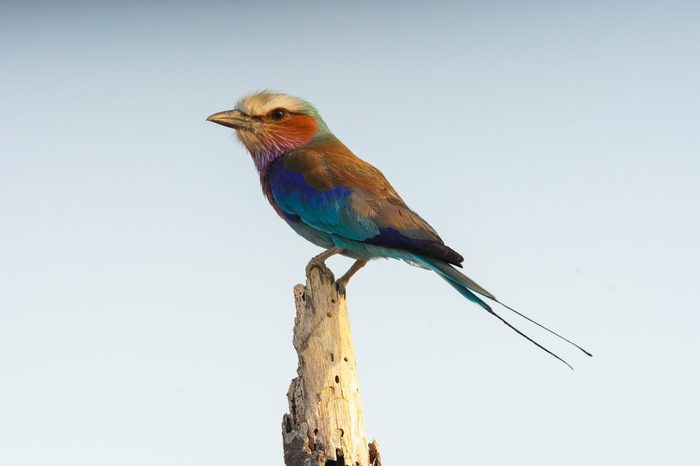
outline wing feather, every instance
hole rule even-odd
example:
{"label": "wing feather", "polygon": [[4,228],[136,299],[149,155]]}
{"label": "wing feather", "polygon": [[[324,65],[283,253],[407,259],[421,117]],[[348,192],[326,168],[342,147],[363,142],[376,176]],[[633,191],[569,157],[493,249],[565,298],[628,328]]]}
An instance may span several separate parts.
{"label": "wing feather", "polygon": [[290,214],[297,215],[305,223],[317,229],[353,240],[386,247],[406,250],[457,265],[464,260],[457,252],[446,246],[435,230],[422,218],[410,209],[380,171],[368,163],[360,159],[336,139],[328,143],[291,152],[271,164],[267,177],[273,196],[281,209]]}

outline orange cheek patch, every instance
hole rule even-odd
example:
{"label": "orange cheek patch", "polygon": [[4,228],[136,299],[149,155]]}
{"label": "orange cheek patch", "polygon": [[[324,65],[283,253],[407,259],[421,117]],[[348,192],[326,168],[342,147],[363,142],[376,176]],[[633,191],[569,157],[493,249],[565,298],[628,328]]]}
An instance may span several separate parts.
{"label": "orange cheek patch", "polygon": [[283,134],[285,138],[295,140],[300,142],[300,145],[304,145],[312,140],[318,130],[318,125],[313,117],[305,115],[292,115],[292,116],[278,125],[279,133]]}

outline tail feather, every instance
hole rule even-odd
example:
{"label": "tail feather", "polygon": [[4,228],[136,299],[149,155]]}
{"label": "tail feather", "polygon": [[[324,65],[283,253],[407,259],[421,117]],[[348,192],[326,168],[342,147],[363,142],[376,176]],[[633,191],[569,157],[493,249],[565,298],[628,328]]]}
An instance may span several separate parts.
{"label": "tail feather", "polygon": [[588,351],[572,341],[566,338],[543,325],[518,311],[495,298],[493,300],[505,308],[527,320],[532,323],[555,335],[564,341],[568,343],[577,348],[585,354],[590,357],[594,356]]}
{"label": "tail feather", "polygon": [[542,350],[559,360],[573,370],[573,367],[566,361],[519,330],[494,311],[490,306],[475,293],[492,300],[500,304],[506,308],[564,340],[575,346],[591,357],[591,354],[579,346],[574,343],[508,306],[502,303],[492,294],[468,277],[444,262],[415,255],[414,260],[437,273],[463,296],[478,305],[497,318],[514,331]]}
{"label": "tail feather", "polygon": [[459,285],[479,294],[491,300],[497,301],[494,295],[467,276],[455,269],[445,262],[431,259],[423,259],[425,264],[432,270],[438,273],[442,277],[448,281],[458,283]]}

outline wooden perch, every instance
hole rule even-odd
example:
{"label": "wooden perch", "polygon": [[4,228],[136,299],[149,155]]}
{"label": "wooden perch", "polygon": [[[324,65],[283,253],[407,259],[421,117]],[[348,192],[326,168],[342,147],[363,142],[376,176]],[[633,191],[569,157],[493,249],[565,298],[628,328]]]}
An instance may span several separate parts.
{"label": "wooden perch", "polygon": [[296,311],[293,344],[298,356],[297,377],[292,380],[288,391],[289,413],[284,415],[282,425],[285,466],[382,466],[376,443],[367,443],[360,397],[358,377],[345,296],[337,292],[333,276],[328,269],[313,267],[305,285],[295,285],[294,292]]}

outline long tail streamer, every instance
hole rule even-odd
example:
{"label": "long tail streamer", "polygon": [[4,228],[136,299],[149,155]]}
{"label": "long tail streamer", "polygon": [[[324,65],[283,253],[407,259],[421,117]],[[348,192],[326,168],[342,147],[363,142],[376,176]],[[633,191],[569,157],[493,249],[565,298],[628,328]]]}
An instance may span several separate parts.
{"label": "long tail streamer", "polygon": [[573,368],[568,362],[533,339],[514,326],[497,313],[485,302],[474,293],[476,293],[499,304],[510,311],[545,330],[577,348],[588,356],[592,356],[592,354],[575,343],[536,321],[500,301],[492,294],[468,277],[449,265],[441,261],[433,260],[415,255],[415,261],[426,266],[437,273],[462,295],[471,301],[477,304],[504,323],[504,324],[542,350],[559,360],[573,370]]}

